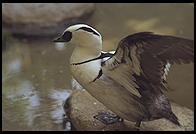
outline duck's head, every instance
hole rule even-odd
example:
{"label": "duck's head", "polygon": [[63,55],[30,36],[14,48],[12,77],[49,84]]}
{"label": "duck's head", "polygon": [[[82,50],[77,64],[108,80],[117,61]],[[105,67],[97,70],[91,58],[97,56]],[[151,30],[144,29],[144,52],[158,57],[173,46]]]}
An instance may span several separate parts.
{"label": "duck's head", "polygon": [[52,41],[57,42],[69,43],[73,44],[79,47],[96,48],[101,50],[102,48],[102,38],[98,31],[91,27],[85,24],[77,24],[69,27],[57,38]]}

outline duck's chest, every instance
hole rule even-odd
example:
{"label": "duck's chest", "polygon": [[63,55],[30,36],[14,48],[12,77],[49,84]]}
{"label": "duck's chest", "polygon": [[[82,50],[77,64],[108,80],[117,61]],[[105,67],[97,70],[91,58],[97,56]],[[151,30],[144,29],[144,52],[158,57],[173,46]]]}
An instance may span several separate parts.
{"label": "duck's chest", "polygon": [[81,84],[88,84],[88,83],[93,81],[98,75],[101,68],[101,60],[95,60],[97,61],[93,61],[86,63],[78,65],[71,65],[71,71],[74,78]]}
{"label": "duck's chest", "polygon": [[77,65],[72,65],[72,63],[78,63],[89,60],[94,58],[99,57],[100,53],[99,51],[95,51],[94,49],[90,49],[81,47],[76,47],[73,52],[71,57],[70,60],[71,71],[73,76],[78,82],[84,86],[84,84],[89,84],[89,82],[93,81],[97,76],[98,75],[101,68],[101,59],[92,61],[85,63]]}

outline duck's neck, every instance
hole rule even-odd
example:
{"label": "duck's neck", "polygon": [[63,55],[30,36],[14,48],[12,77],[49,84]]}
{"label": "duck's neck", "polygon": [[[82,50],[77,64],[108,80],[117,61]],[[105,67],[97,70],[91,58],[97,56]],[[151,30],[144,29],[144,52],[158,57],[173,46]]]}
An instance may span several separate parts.
{"label": "duck's neck", "polygon": [[89,60],[90,59],[92,59],[100,56],[101,52],[102,51],[98,50],[87,48],[77,46],[73,51],[70,61],[71,65],[73,63],[78,63]]}

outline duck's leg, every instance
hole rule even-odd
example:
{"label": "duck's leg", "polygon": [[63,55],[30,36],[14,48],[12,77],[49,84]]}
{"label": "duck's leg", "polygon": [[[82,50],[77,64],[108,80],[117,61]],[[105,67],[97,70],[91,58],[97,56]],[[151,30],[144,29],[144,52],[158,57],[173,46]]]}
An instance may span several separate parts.
{"label": "duck's leg", "polygon": [[119,117],[119,116],[112,113],[101,110],[100,110],[97,115],[94,116],[94,118],[100,121],[106,125],[112,124],[118,122],[122,122],[123,120],[123,119]]}
{"label": "duck's leg", "polygon": [[137,121],[135,125],[136,130],[139,131],[140,130],[141,120],[139,121]]}

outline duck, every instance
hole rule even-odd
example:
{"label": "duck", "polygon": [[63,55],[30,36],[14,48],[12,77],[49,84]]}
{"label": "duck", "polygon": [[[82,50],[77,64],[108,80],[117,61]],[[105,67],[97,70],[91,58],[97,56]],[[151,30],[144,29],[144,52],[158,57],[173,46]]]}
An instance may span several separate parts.
{"label": "duck", "polygon": [[86,24],[77,24],[67,27],[61,35],[53,40],[55,42],[61,42],[67,45],[74,45],[74,49],[70,58],[70,66],[71,72],[74,78],[86,91],[114,113],[123,119],[136,123],[135,127],[139,129],[142,121],[150,121],[164,118],[170,121],[176,125],[181,126],[177,116],[173,113],[170,102],[168,98],[163,91],[169,91],[166,79],[170,68],[174,63],[181,64],[188,64],[194,62],[194,40],[168,35],[156,34],[152,32],[140,32],[129,35],[120,40],[115,51],[107,52],[102,51],[102,35],[94,28]]}

